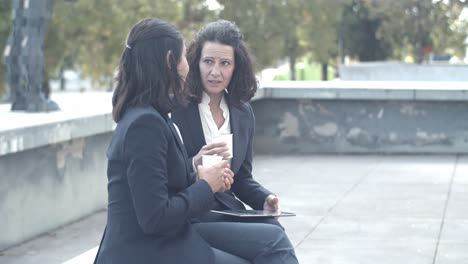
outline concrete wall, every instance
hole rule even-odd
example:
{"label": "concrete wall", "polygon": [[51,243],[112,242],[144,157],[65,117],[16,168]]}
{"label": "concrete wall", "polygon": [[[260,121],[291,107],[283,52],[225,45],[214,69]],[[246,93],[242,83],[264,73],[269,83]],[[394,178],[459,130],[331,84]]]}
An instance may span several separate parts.
{"label": "concrete wall", "polygon": [[[375,89],[369,90],[366,83],[357,82],[347,86],[336,81],[336,87],[318,87],[323,83],[315,83],[317,89],[308,89],[301,87],[304,83],[292,83],[287,82],[264,86],[261,97],[252,103],[256,116],[256,130],[254,147],[256,154],[331,153],[468,153],[468,90],[463,89],[464,84],[456,83],[440,83],[441,87],[452,87],[437,89],[433,87],[416,89],[405,88],[408,83],[392,83],[394,88],[386,88],[374,82]],[[334,85],[327,82],[328,86]]]}
{"label": "concrete wall", "polygon": [[253,102],[253,106],[256,116],[255,154],[323,153],[468,153],[468,102],[453,102],[449,104],[445,102],[383,101],[356,100],[350,101],[306,99],[299,100],[291,99],[264,99]]}
{"label": "concrete wall", "polygon": [[435,64],[423,64],[395,63],[374,62],[372,63],[364,63],[344,65],[339,68],[340,76],[340,80],[354,80],[385,81],[468,81],[468,65]]}
{"label": "concrete wall", "polygon": [[13,246],[86,216],[98,210],[104,209],[107,203],[107,181],[106,172],[107,166],[106,151],[114,126],[110,113],[111,93],[91,93],[87,94],[72,94],[54,95],[54,99],[60,104],[62,111],[47,113],[35,113],[9,112],[9,105],[0,105],[0,250]]}
{"label": "concrete wall", "polygon": [[105,153],[111,134],[105,133],[67,141],[0,156],[1,175],[0,180],[0,250],[17,244],[76,220],[98,210],[102,210],[107,205],[107,183],[106,172],[107,162]]}

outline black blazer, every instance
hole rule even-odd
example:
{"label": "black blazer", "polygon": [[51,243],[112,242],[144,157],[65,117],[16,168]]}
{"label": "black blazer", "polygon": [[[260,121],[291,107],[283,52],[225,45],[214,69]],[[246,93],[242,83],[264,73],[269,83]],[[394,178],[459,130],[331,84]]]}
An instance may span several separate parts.
{"label": "black blazer", "polygon": [[170,119],[149,106],[147,107],[136,107],[128,109],[115,129],[107,154],[108,160],[108,211],[107,228],[96,263],[129,264],[127,263],[146,264],[162,263],[175,264],[198,263],[202,264],[215,262],[211,247],[191,228],[191,220],[208,211],[214,199],[213,193],[205,180],[195,182],[190,170],[185,150]]}
{"label": "black blazer", "polygon": [[[215,194],[216,200],[226,208],[231,209],[240,209],[245,207],[231,194],[233,193],[242,201],[254,209],[263,209],[263,205],[266,198],[271,192],[264,188],[252,178],[252,162],[253,140],[255,129],[255,118],[250,104],[246,103],[239,107],[229,106],[230,112],[230,124],[233,137],[233,157],[231,163],[231,169],[234,173],[234,183],[231,187],[231,192],[219,193]],[[198,106],[197,102],[191,102],[187,107],[179,109],[173,112],[171,118],[178,127],[182,136],[187,153],[190,158],[188,163],[192,164],[192,159],[206,143],[201,122]]]}

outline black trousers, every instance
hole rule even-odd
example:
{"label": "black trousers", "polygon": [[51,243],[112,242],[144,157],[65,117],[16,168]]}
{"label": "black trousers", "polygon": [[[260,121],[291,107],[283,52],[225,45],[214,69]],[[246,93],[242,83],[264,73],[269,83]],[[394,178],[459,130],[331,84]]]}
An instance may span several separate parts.
{"label": "black trousers", "polygon": [[215,256],[216,264],[299,264],[295,254],[294,249],[291,243],[282,228],[275,225],[258,223],[213,222],[211,223],[197,223],[192,225],[195,229],[207,242],[213,249]]}

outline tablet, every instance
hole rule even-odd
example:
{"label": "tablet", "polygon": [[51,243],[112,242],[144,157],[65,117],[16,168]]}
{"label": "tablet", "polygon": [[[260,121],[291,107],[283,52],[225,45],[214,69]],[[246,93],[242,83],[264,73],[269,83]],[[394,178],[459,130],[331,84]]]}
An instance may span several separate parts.
{"label": "tablet", "polygon": [[262,210],[248,210],[236,209],[234,210],[211,210],[211,212],[221,214],[233,216],[238,217],[278,217],[297,216],[293,213],[287,212],[274,212]]}

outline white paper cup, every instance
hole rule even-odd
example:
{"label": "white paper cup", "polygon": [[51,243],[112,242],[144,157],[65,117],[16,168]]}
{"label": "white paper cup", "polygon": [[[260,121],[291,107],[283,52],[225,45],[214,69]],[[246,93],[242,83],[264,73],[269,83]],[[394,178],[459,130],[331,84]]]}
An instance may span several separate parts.
{"label": "white paper cup", "polygon": [[202,166],[207,167],[211,167],[219,162],[223,160],[222,156],[212,155],[202,155]]}
{"label": "white paper cup", "polygon": [[225,135],[220,135],[212,138],[212,143],[224,142],[227,145],[229,153],[229,157],[227,158],[232,158],[233,156],[233,134],[223,134]]}

